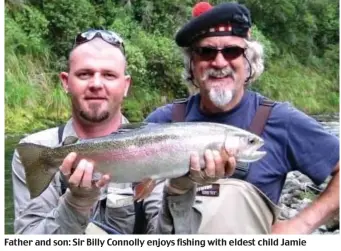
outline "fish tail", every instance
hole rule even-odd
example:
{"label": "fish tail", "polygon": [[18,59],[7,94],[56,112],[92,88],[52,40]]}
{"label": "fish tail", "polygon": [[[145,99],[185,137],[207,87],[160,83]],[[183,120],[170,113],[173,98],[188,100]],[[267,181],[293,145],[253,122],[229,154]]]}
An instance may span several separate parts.
{"label": "fish tail", "polygon": [[49,147],[41,145],[30,143],[20,143],[16,149],[20,157],[21,162],[25,170],[26,182],[28,188],[32,199],[40,195],[48,186],[53,178],[55,174],[58,170],[53,164],[52,160],[51,160],[47,151],[51,149]]}

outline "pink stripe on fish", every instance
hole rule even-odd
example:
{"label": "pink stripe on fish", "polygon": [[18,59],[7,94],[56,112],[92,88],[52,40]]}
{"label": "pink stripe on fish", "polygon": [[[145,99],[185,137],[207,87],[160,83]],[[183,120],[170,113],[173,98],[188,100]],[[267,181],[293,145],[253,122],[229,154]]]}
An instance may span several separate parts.
{"label": "pink stripe on fish", "polygon": [[[125,149],[112,149],[111,151],[103,152],[93,152],[89,155],[88,155],[87,159],[95,161],[95,162],[100,161],[111,161],[130,160],[134,161],[140,160],[144,158],[154,156],[160,152],[167,152],[169,153],[174,152],[174,153],[178,151],[178,148],[174,147],[174,144],[150,144],[143,147],[136,147],[132,146]],[[82,158],[81,154],[78,158]]]}

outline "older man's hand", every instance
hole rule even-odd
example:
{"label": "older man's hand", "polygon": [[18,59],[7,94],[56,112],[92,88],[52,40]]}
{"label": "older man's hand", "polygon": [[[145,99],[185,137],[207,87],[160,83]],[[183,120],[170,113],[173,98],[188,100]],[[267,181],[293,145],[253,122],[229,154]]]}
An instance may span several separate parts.
{"label": "older man's hand", "polygon": [[201,185],[213,183],[219,179],[232,175],[235,169],[236,165],[236,161],[234,156],[230,152],[230,154],[223,150],[219,152],[215,150],[206,150],[204,155],[205,163],[205,168],[203,169],[201,168],[199,155],[196,153],[191,154],[190,161],[190,171],[189,175],[184,176],[177,178],[170,179],[166,181],[166,191],[171,195],[178,195],[183,194],[187,192],[194,187],[196,183]]}

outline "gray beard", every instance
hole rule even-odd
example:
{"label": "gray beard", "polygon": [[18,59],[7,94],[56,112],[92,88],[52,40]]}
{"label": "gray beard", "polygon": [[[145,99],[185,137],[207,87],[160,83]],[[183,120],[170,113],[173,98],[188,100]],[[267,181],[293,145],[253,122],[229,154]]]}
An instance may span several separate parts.
{"label": "gray beard", "polygon": [[[225,87],[218,88],[220,87],[212,87],[209,91],[209,98],[214,105],[218,108],[223,109],[230,103],[233,98],[235,94],[235,90],[227,90],[223,88]],[[207,81],[208,77],[211,76],[231,76],[234,80],[235,78],[235,72],[229,67],[225,67],[225,68],[218,70],[212,69],[212,68],[207,70],[204,74],[201,80],[202,81]]]}
{"label": "gray beard", "polygon": [[223,88],[211,88],[211,89],[209,92],[209,97],[212,103],[217,107],[221,109],[224,109],[232,100],[235,94],[235,91],[233,90],[227,90]]}

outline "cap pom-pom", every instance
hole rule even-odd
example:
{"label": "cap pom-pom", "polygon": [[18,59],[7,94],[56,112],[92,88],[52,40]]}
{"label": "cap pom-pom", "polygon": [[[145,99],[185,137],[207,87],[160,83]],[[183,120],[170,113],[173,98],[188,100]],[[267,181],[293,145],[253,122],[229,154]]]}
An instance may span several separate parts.
{"label": "cap pom-pom", "polygon": [[192,12],[192,16],[195,17],[196,17],[207,11],[213,7],[207,2],[200,2],[198,3],[193,7]]}

